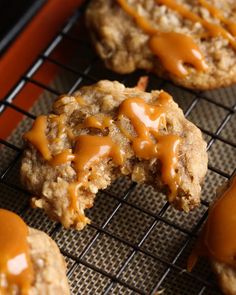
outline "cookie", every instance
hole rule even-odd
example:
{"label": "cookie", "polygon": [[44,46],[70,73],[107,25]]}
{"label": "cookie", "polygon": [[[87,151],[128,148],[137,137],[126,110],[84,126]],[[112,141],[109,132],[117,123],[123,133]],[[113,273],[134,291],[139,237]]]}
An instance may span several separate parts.
{"label": "cookie", "polygon": [[34,205],[43,209],[53,218],[60,221],[65,227],[75,227],[80,230],[90,221],[85,215],[84,210],[93,206],[94,199],[98,190],[107,188],[115,179],[123,175],[128,176],[136,182],[149,184],[166,194],[170,203],[180,210],[189,211],[198,205],[200,201],[201,183],[207,171],[207,161],[206,144],[199,129],[186,119],[182,111],[174,101],[171,96],[163,91],[144,92],[137,87],[127,88],[121,83],[104,80],[90,86],[83,87],[73,95],[63,95],[54,102],[52,113],[46,116],[41,116],[37,118],[31,130],[24,137],[28,145],[25,151],[22,162],[21,173],[23,183],[34,196],[33,201]]}
{"label": "cookie", "polygon": [[209,208],[209,215],[194,249],[188,260],[188,267],[191,271],[196,263],[199,256],[204,256],[208,258],[214,271],[218,277],[219,283],[224,294],[232,295],[236,294],[236,263],[235,259],[236,255],[236,242],[235,233],[236,223],[235,219],[236,195],[236,176],[233,179],[221,188],[218,192],[218,197],[214,204]]}
{"label": "cookie", "polygon": [[55,242],[47,235],[41,231],[28,227],[20,217],[14,213],[0,208],[0,248],[1,252],[0,259],[0,294],[16,295],[20,294],[39,295],[45,294],[52,295],[69,295],[70,293],[66,275],[66,264]]}
{"label": "cookie", "polygon": [[86,12],[86,21],[94,45],[99,55],[104,61],[107,67],[118,73],[130,73],[137,69],[142,69],[156,73],[160,77],[167,78],[178,84],[187,88],[205,90],[230,85],[236,81],[236,3],[232,0],[199,0],[191,1],[181,0],[177,1],[173,0],[92,0]]}

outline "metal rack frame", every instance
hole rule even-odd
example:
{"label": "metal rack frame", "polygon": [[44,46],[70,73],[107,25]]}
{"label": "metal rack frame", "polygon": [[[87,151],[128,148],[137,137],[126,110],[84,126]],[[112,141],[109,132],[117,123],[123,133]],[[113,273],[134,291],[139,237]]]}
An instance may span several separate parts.
{"label": "metal rack frame", "polygon": [[[197,275],[193,273],[189,273],[183,268],[176,264],[177,260],[189,244],[192,238],[196,236],[207,215],[207,212],[201,217],[196,226],[192,231],[188,230],[165,218],[164,214],[169,207],[167,201],[158,213],[154,213],[135,204],[129,201],[128,197],[136,187],[133,183],[123,195],[118,196],[108,191],[104,191],[110,197],[116,199],[117,204],[102,225],[92,224],[87,226],[94,228],[96,233],[90,239],[82,253],[77,257],[61,248],[62,254],[74,261],[68,272],[69,277],[79,263],[109,278],[111,280],[102,294],[111,294],[112,287],[117,283],[137,294],[146,294],[144,291],[123,280],[120,276],[132,259],[138,253],[142,253],[151,258],[165,265],[165,271],[150,292],[150,294],[156,294],[165,279],[171,270],[187,273],[186,275],[199,282],[201,289],[199,295],[203,294],[206,288],[217,288],[215,284],[201,278]],[[60,95],[60,93],[49,85],[45,85],[33,78],[34,74],[45,61],[49,61],[66,70],[78,76],[76,81],[69,91],[70,94],[78,87],[84,78],[92,83],[97,81],[96,75],[90,75],[90,69],[95,60],[91,60],[90,64],[83,72],[77,71],[62,63],[51,58],[50,54],[64,38],[69,38],[74,42],[81,42],[75,37],[70,35],[70,31],[83,14],[82,8],[72,16],[63,28],[27,72],[23,75],[15,86],[8,95],[1,100],[0,105],[1,112],[4,112],[5,108],[11,108],[29,118],[35,119],[35,115],[14,104],[14,98],[27,83],[31,83],[56,95]],[[129,246],[132,250],[121,266],[118,272],[114,275],[86,261],[84,258],[87,253],[101,234],[107,235]],[[109,223],[123,204],[131,207],[152,217],[153,221],[137,244],[133,243],[113,233],[106,228]],[[163,257],[161,257],[141,247],[159,221],[163,222],[185,234],[187,236],[184,242],[178,250],[173,260],[169,262]],[[214,143],[216,139],[236,149],[236,144],[230,140],[228,140],[221,136],[221,132],[236,110],[236,104],[232,107],[227,106],[220,102],[217,102],[209,96],[205,96],[203,93],[184,89],[194,95],[194,99],[185,112],[186,117],[198,103],[200,99],[214,104],[225,110],[227,114],[216,131],[212,132],[201,128],[204,133],[211,137],[208,143],[208,150]],[[6,147],[15,151],[16,156],[3,171],[0,176],[0,182],[6,185],[22,191],[27,194],[22,188],[7,181],[7,176],[16,162],[21,156],[22,152],[21,148],[1,138],[0,143]],[[228,179],[233,175],[210,165],[208,169]],[[57,225],[50,234],[53,235],[60,229],[60,225]],[[201,205],[208,208],[209,203],[203,200]],[[162,81],[160,87],[165,87],[166,81]],[[23,210],[22,213],[28,208],[28,204]],[[126,83],[126,76],[122,82]]]}

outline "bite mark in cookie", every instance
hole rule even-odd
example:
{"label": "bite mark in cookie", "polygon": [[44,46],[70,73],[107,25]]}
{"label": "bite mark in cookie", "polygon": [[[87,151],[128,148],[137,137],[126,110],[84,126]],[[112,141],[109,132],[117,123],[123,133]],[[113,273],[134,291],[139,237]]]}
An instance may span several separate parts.
{"label": "bite mark in cookie", "polygon": [[67,227],[71,226],[81,229],[90,221],[85,215],[84,210],[92,206],[96,194],[99,189],[105,189],[113,180],[122,175],[130,175],[133,181],[149,183],[166,194],[170,202],[179,209],[188,211],[198,205],[200,200],[200,186],[207,169],[206,143],[203,141],[201,133],[194,125],[185,119],[183,113],[174,102],[171,96],[162,91],[153,91],[149,93],[142,91],[137,88],[126,88],[118,82],[101,81],[94,85],[82,88],[72,96],[62,96],[54,104],[53,113],[46,116],[47,126],[42,125],[50,152],[50,159],[45,159],[40,147],[31,140],[32,134],[36,129],[35,138],[38,131],[35,127],[41,117],[37,118],[32,130],[24,136],[29,144],[22,161],[21,173],[23,182],[35,196],[34,201],[35,206],[45,209],[49,215],[63,223]]}

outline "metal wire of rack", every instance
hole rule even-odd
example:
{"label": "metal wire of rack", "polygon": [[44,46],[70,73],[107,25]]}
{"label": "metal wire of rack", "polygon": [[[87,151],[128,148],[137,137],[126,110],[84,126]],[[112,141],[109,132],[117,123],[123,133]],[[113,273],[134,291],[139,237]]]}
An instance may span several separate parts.
{"label": "metal wire of rack", "polygon": [[[53,97],[62,93],[58,83],[45,84],[38,80],[34,76],[38,69],[46,62],[52,63],[73,76],[73,83],[65,90],[71,94],[77,88],[84,84],[90,84],[102,79],[116,79],[127,85],[135,85],[140,72],[131,75],[121,76],[107,71],[93,52],[87,40],[81,40],[79,36],[73,35],[73,28],[77,26],[83,14],[83,9],[79,9],[68,21],[64,27],[52,41],[31,67],[21,78],[8,95],[1,100],[0,105],[1,114],[9,108],[20,114],[24,115],[23,121],[27,122],[18,130],[12,132],[17,134],[16,139],[0,139],[0,143],[4,151],[3,158],[7,155],[4,164],[0,170],[0,206],[17,211],[30,225],[48,232],[56,241],[68,264],[68,275],[70,282],[72,294],[159,294],[163,289],[165,294],[215,294],[220,294],[209,267],[205,261],[201,261],[192,274],[185,271],[186,259],[196,238],[198,232],[206,217],[209,204],[214,197],[214,190],[218,185],[231,177],[235,170],[236,142],[235,138],[236,114],[236,86],[222,90],[203,92],[199,92],[187,90],[150,75],[149,89],[162,88],[172,93],[184,111],[186,116],[197,124],[202,131],[208,143],[209,159],[209,172],[203,190],[203,199],[200,208],[189,214],[179,213],[172,209],[161,194],[153,191],[150,187],[137,185],[125,179],[119,179],[108,189],[100,193],[93,207],[88,213],[93,222],[84,231],[66,230],[59,225],[47,219],[41,211],[30,209],[28,203],[28,192],[22,188],[18,180],[20,158],[22,153],[22,147],[19,143],[19,139],[25,130],[30,127],[31,122],[42,109],[31,112],[14,103],[15,98],[23,88],[30,84],[34,85]],[[76,68],[53,58],[51,54],[65,39],[77,44],[79,49],[76,55],[80,61],[80,52],[84,51],[87,59],[86,66]]]}

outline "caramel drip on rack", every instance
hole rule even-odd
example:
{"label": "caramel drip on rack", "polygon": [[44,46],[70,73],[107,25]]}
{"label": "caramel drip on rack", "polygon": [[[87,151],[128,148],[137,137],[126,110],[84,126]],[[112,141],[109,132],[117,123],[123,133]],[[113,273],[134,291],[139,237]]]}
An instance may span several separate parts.
{"label": "caramel drip on rack", "polygon": [[111,117],[107,116],[106,116],[102,118],[98,118],[95,116],[90,116],[86,118],[83,124],[83,128],[95,128],[103,130],[106,128],[108,128],[112,123],[112,121]]}
{"label": "caramel drip on rack", "polygon": [[207,69],[207,66],[205,62],[202,54],[200,50],[197,45],[191,37],[180,33],[174,32],[162,32],[152,27],[151,23],[141,16],[128,4],[126,0],[117,0],[123,10],[133,18],[137,24],[144,32],[150,36],[149,42],[149,46],[151,50],[160,60],[164,68],[171,73],[181,78],[185,77],[188,73],[188,72],[184,65],[186,64],[191,65],[198,71],[203,71]]}
{"label": "caramel drip on rack", "polygon": [[220,36],[228,40],[231,45],[235,50],[236,48],[236,41],[234,37],[230,34],[230,32],[235,34],[236,30],[236,24],[225,19],[215,7],[209,4],[204,0],[199,0],[200,4],[209,10],[210,13],[216,18],[220,20],[225,23],[230,30],[231,31],[229,32],[220,25],[212,23],[209,22],[205,20],[197,14],[191,11],[183,5],[179,4],[174,0],[156,0],[157,3],[160,4],[164,5],[174,10],[178,13],[184,18],[191,20],[193,22],[198,22],[207,30],[211,37],[216,37]]}
{"label": "caramel drip on rack", "polygon": [[5,295],[12,294],[17,287],[19,294],[24,295],[29,295],[29,290],[33,281],[33,268],[30,256],[28,243],[27,242],[28,230],[27,226],[20,217],[13,213],[4,209],[0,209],[0,294]]}
{"label": "caramel drip on rack", "polygon": [[46,135],[47,121],[47,116],[43,115],[42,115],[38,117],[37,117],[30,131],[26,132],[23,137],[25,139],[29,141],[41,154],[44,158],[44,159],[49,160],[51,159],[51,153],[48,146],[48,140]]}
{"label": "caramel drip on rack", "polygon": [[164,184],[168,185],[171,192],[170,195],[170,201],[173,201],[177,191],[179,181],[177,172],[178,154],[178,148],[180,141],[180,137],[177,135],[164,135],[160,134],[160,129],[165,129],[166,125],[166,107],[171,97],[165,93],[160,94],[160,100],[158,105],[150,105],[140,98],[129,98],[122,102],[119,109],[119,118],[123,117],[127,117],[130,121],[136,133],[136,136],[128,135],[132,142],[132,147],[136,156],[141,159],[149,160],[155,158],[160,159],[162,166],[162,179]]}
{"label": "caramel drip on rack", "polygon": [[236,261],[235,259],[236,255],[236,237],[235,233],[236,225],[236,220],[235,216],[236,208],[236,178],[235,176],[228,188],[222,195],[213,205],[210,209],[207,221],[201,234],[198,242],[194,250],[189,258],[188,265],[188,269],[191,270],[194,266],[197,260],[198,256],[208,256],[218,261],[236,267]]}

